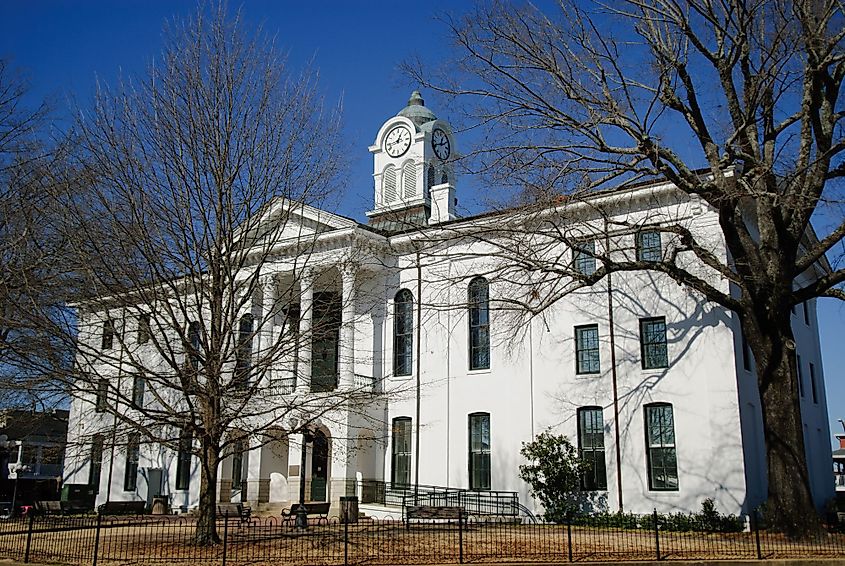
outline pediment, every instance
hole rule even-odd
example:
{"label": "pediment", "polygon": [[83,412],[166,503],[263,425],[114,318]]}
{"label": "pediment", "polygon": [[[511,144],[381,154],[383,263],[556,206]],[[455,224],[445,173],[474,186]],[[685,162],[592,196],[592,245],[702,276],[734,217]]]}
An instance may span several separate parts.
{"label": "pediment", "polygon": [[[259,241],[278,243],[318,237],[320,234],[337,230],[354,228],[358,225],[356,221],[309,205],[287,199],[279,198],[268,205],[251,224],[247,230],[253,241],[252,247],[259,245]],[[245,235],[236,235],[236,241],[240,241]]]}

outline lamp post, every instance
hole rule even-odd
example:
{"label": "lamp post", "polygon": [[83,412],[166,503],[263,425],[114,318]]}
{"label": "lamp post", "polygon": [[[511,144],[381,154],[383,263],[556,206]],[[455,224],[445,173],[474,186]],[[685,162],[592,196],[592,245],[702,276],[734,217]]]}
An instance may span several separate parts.
{"label": "lamp post", "polygon": [[301,450],[300,479],[299,494],[299,503],[296,514],[295,523],[295,527],[299,529],[307,529],[308,524],[307,511],[305,504],[305,474],[307,454],[307,444],[313,440],[309,429],[303,428],[303,440]]}

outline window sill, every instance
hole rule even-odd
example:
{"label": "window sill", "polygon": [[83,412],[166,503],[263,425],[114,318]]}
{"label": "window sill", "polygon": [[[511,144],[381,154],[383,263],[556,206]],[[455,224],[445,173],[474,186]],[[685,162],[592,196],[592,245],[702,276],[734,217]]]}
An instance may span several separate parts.
{"label": "window sill", "polygon": [[392,375],[388,378],[392,381],[404,381],[413,379],[415,377],[414,373],[409,375]]}
{"label": "window sill", "polygon": [[485,369],[468,370],[466,375],[474,375],[489,374],[493,371],[489,368]]}
{"label": "window sill", "polygon": [[599,378],[603,376],[602,372],[596,372],[594,373],[576,373],[575,375],[576,379],[580,379],[578,378],[585,379],[590,379]]}
{"label": "window sill", "polygon": [[680,490],[657,490],[649,489],[648,493],[655,496],[659,496],[663,497],[664,496],[668,498],[680,498]]}

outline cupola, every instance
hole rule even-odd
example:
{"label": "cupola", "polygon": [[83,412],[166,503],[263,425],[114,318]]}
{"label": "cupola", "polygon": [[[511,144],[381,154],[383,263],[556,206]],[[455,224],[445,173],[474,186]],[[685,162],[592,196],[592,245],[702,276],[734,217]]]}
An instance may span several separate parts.
{"label": "cupola", "polygon": [[454,173],[452,162],[454,158],[454,141],[449,123],[441,120],[427,107],[419,91],[414,90],[411,95],[406,106],[382,125],[369,151],[373,154],[374,208],[368,214],[371,225],[382,230],[394,231],[438,223],[455,218]]}

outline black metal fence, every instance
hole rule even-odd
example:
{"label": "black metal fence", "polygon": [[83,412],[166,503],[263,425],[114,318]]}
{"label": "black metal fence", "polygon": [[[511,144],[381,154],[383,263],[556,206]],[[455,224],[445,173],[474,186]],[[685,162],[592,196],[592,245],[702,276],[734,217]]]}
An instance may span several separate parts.
{"label": "black metal fence", "polygon": [[525,524],[501,518],[464,518],[460,520],[384,520],[362,519],[353,523],[315,521],[304,531],[273,517],[243,522],[234,518],[218,521],[220,545],[198,546],[192,542],[196,524],[192,518],[169,516],[113,517],[96,516],[19,518],[0,522],[0,555],[25,562],[59,562],[75,564],[124,563],[157,563],[272,564],[284,563],[301,565],[463,563],[514,561],[557,562],[705,559],[767,559],[800,557],[845,558],[845,534],[825,533],[808,540],[795,541],[752,524],[750,531],[734,533],[698,532],[673,532],[662,529],[656,513],[652,528],[627,529],[611,523],[603,524],[600,517],[588,526],[573,524]]}

